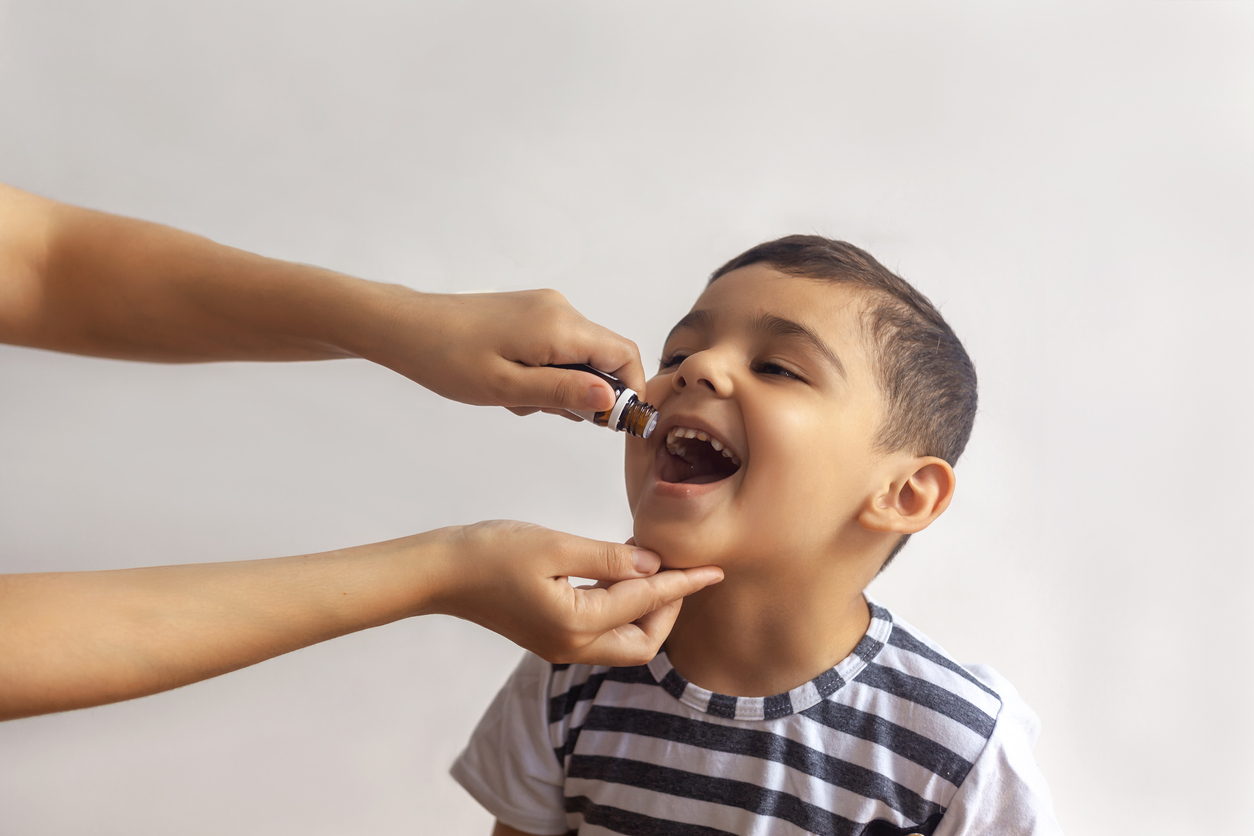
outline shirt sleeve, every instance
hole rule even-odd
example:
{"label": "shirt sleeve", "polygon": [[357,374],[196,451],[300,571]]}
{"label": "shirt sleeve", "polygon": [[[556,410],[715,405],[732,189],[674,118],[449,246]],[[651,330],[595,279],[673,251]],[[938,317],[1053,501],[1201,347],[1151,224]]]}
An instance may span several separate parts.
{"label": "shirt sleeve", "polygon": [[556,836],[567,832],[564,804],[564,771],[549,738],[547,703],[551,666],[540,657],[527,653],[480,720],[467,745],[450,770],[452,777],[500,821],[523,832]]}
{"label": "shirt sleeve", "polygon": [[944,814],[933,836],[972,836],[976,834],[1015,834],[1019,836],[1061,836],[1048,786],[1034,759],[1033,750],[1039,731],[1039,720],[1008,681],[986,666],[974,665],[967,668],[978,678],[994,689],[1002,699],[1002,708],[998,715],[992,735]]}

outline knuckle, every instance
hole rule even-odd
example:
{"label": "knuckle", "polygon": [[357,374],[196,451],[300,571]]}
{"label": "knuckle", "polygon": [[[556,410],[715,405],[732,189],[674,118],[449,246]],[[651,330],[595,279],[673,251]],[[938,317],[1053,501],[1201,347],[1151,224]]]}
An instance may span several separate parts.
{"label": "knuckle", "polygon": [[567,404],[578,407],[581,399],[579,398],[580,386],[578,381],[572,378],[576,376],[572,373],[558,378],[553,387],[552,396],[554,404]]}
{"label": "knuckle", "polygon": [[533,301],[536,307],[541,308],[545,315],[551,317],[562,314],[570,306],[563,294],[553,288],[543,288],[532,291],[534,295]]}
{"label": "knuckle", "polygon": [[612,544],[604,544],[602,547],[602,561],[604,564],[606,575],[606,579],[614,579],[620,576],[625,568],[623,559],[620,556],[620,550]]}

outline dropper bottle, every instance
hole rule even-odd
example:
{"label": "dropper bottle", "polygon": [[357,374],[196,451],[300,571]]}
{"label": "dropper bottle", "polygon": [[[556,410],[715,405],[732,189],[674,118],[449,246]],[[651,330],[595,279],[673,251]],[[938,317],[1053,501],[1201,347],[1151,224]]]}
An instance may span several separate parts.
{"label": "dropper bottle", "polygon": [[583,364],[554,364],[553,367],[580,371],[595,375],[610,385],[615,392],[615,401],[611,409],[599,412],[592,412],[569,410],[572,414],[598,425],[616,431],[622,431],[641,438],[648,438],[656,426],[658,419],[658,411],[653,406],[640,400],[635,392],[616,378],[591,366]]}

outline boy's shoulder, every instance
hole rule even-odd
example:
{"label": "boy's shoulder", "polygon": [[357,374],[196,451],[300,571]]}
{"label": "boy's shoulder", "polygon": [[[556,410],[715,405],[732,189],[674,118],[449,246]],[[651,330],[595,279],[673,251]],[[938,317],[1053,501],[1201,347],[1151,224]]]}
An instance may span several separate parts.
{"label": "boy's shoulder", "polygon": [[1005,703],[1005,692],[1014,690],[1007,681],[987,666],[961,664],[939,645],[922,632],[874,601],[869,601],[873,619],[887,621],[891,626],[882,647],[873,648],[865,670],[857,677],[856,685],[910,705],[924,708],[936,715],[965,727],[987,740]]}

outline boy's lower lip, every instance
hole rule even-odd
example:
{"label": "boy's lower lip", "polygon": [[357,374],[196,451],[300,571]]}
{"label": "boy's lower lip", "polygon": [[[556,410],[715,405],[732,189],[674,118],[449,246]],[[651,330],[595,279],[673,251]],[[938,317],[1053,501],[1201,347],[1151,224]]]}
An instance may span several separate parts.
{"label": "boy's lower lip", "polygon": [[708,494],[718,489],[729,480],[725,479],[717,482],[703,483],[677,483],[667,482],[654,478],[653,492],[658,495],[669,498],[694,498]]}

